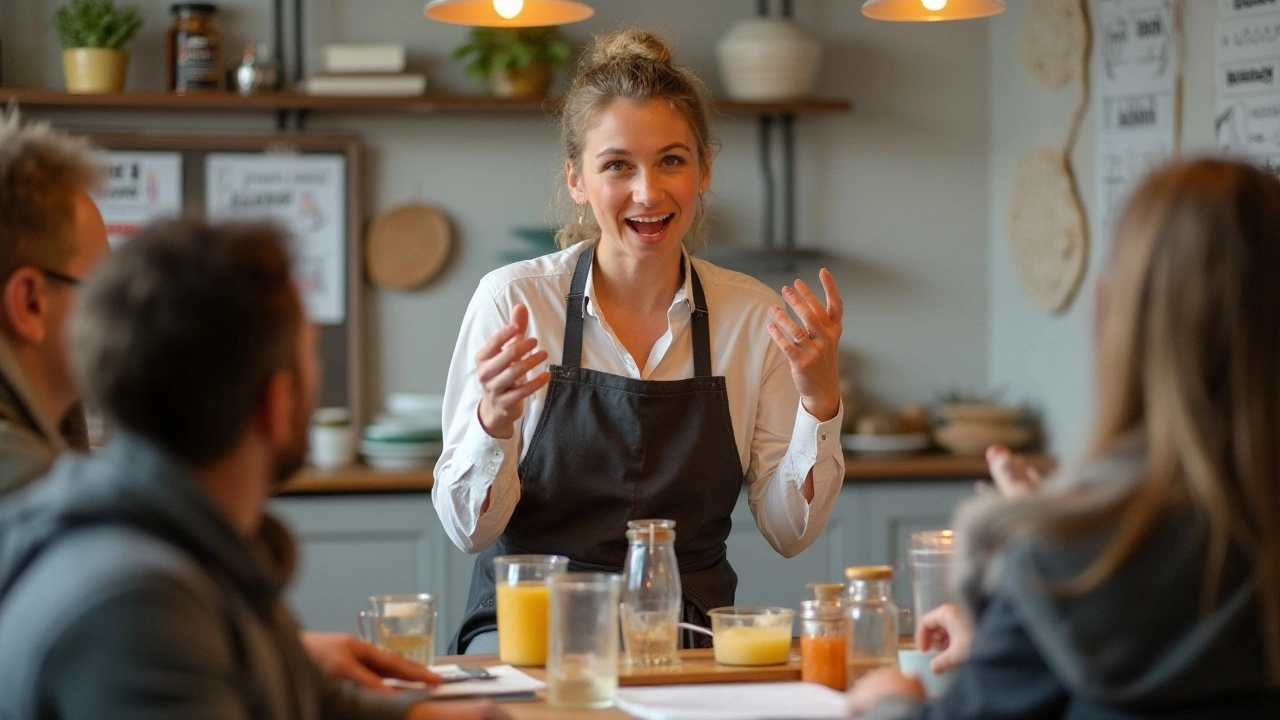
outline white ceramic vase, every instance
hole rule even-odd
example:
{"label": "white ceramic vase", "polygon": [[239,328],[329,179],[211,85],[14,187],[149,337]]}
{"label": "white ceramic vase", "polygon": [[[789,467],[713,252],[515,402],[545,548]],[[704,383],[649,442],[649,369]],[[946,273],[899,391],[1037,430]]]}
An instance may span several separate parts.
{"label": "white ceramic vase", "polygon": [[776,17],[751,17],[736,22],[718,42],[717,51],[721,74],[729,99],[761,102],[790,100],[810,95],[816,81],[820,56],[820,45],[812,35],[794,20]]}

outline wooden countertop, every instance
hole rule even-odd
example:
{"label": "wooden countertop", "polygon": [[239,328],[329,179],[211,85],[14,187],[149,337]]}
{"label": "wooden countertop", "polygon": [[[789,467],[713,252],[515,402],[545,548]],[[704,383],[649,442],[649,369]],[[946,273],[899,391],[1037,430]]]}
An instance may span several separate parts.
{"label": "wooden countertop", "polygon": [[[981,457],[960,457],[938,453],[894,457],[872,457],[846,454],[845,483],[894,482],[909,482],[948,479],[962,480],[988,477],[985,462]],[[358,465],[335,471],[320,471],[308,466],[283,488],[281,495],[297,495],[429,492],[432,486],[431,468],[403,471],[381,471]],[[1052,455],[1034,454],[1027,457],[1042,474],[1052,471],[1058,463]]]}

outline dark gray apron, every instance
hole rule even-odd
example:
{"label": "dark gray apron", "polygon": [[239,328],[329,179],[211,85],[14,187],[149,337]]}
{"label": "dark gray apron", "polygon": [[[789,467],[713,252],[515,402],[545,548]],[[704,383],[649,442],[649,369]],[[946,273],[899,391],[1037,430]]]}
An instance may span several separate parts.
{"label": "dark gray apron", "polygon": [[[621,572],[627,548],[626,522],[633,519],[664,518],[676,520],[676,550],[684,596],[683,620],[709,627],[707,609],[733,604],[738,579],[726,557],[725,541],[731,529],[731,514],[742,487],[743,476],[730,415],[724,376],[712,376],[707,304],[697,273],[689,265],[695,310],[690,317],[695,377],[673,381],[643,381],[580,367],[584,318],[584,292],[595,249],[589,246],[578,259],[569,294],[562,364],[552,366],[545,404],[519,471],[522,495],[501,537],[477,557],[464,619],[451,644],[450,653],[462,653],[476,635],[496,630],[493,557],[508,554],[560,554],[570,558],[570,571]],[[685,633],[684,646],[708,645],[703,636]]]}

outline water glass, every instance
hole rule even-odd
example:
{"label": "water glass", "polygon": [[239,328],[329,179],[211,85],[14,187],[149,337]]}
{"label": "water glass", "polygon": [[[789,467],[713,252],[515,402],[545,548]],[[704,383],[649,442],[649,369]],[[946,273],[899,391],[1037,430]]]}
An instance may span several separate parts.
{"label": "water glass", "polygon": [[514,665],[540,667],[546,663],[548,644],[549,602],[548,577],[567,571],[568,558],[557,555],[507,555],[494,558],[497,626],[499,639],[499,655],[502,662]]}
{"label": "water glass", "polygon": [[908,533],[908,565],[912,580],[912,593],[914,616],[917,624],[922,616],[944,603],[954,602],[949,580],[953,555],[954,533],[950,530],[933,530]]}
{"label": "water glass", "polygon": [[369,597],[369,608],[358,613],[360,635],[364,640],[425,666],[429,666],[433,661],[435,640],[436,598],[428,593],[416,594],[400,594],[378,595]]}
{"label": "water glass", "polygon": [[618,609],[621,583],[620,576],[606,573],[560,573],[549,578],[550,600],[550,647],[547,663],[548,702],[554,707],[565,708],[598,709],[611,706],[618,683],[619,637]]}

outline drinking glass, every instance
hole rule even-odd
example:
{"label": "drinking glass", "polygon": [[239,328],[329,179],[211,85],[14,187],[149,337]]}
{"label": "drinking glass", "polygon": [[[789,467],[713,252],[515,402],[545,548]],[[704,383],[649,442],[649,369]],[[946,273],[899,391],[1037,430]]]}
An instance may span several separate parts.
{"label": "drinking glass", "polygon": [[611,706],[618,683],[619,635],[618,611],[621,580],[619,575],[603,573],[562,573],[550,576],[550,646],[547,664],[548,701],[553,707],[597,709]]}
{"label": "drinking glass", "polygon": [[953,555],[954,533],[950,530],[932,530],[908,533],[908,565],[912,580],[912,594],[914,618],[917,623],[926,614],[942,604],[954,601],[950,588],[949,578]]}
{"label": "drinking glass", "polygon": [[568,558],[557,555],[507,555],[494,558],[497,623],[499,639],[499,655],[502,662],[522,666],[543,666],[546,661],[548,642],[549,591],[547,581],[549,577],[567,571]]}
{"label": "drinking glass", "polygon": [[410,660],[429,667],[433,659],[435,640],[436,598],[428,593],[374,595],[369,598],[369,608],[358,613],[360,637],[385,650],[397,653]]}

